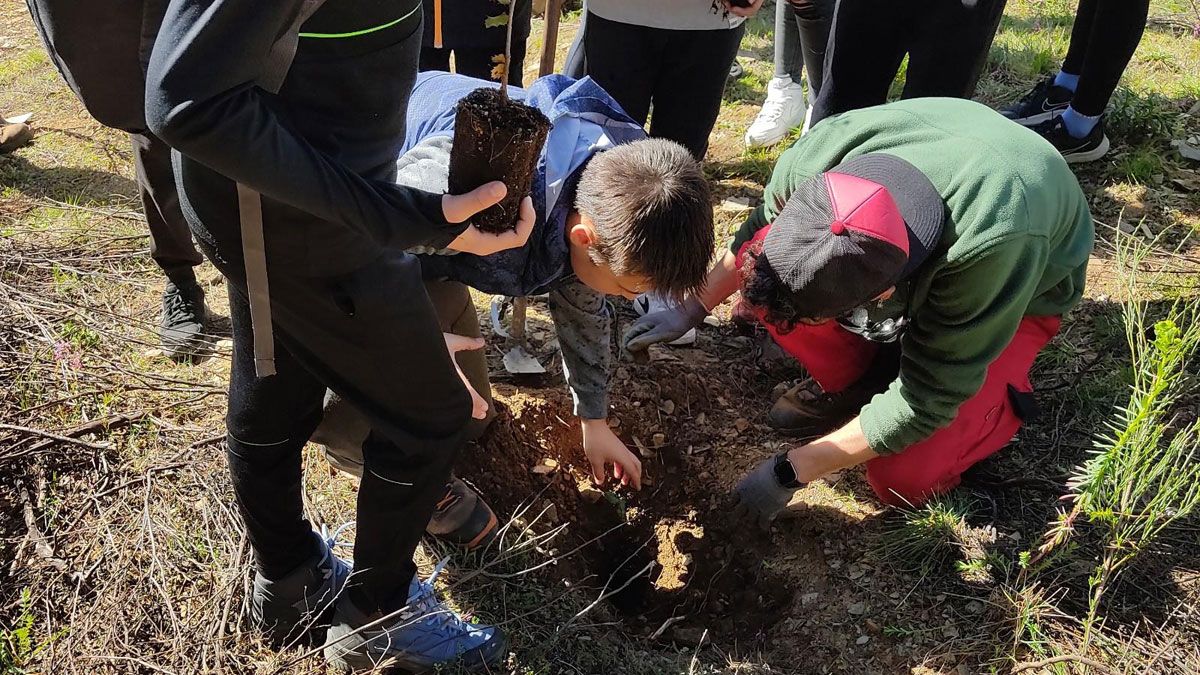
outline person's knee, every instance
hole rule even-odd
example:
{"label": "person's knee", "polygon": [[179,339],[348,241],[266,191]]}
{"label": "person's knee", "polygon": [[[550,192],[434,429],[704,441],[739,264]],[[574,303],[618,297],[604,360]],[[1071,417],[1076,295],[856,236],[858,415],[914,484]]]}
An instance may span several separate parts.
{"label": "person's knee", "polygon": [[898,507],[919,506],[932,497],[950,490],[958,484],[960,477],[951,473],[950,468],[911,458],[905,458],[902,454],[874,459],[866,465],[866,475],[868,482],[879,499],[886,504]]}

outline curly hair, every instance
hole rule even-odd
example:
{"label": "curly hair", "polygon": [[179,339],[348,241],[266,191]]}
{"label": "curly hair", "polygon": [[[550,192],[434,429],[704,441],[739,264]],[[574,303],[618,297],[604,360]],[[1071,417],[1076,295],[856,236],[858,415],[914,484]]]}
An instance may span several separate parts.
{"label": "curly hair", "polygon": [[779,277],[762,254],[764,240],[752,241],[747,247],[741,270],[741,292],[743,300],[764,312],[763,320],[773,326],[782,334],[790,333],[801,319],[813,317],[803,317],[790,300],[792,294]]}

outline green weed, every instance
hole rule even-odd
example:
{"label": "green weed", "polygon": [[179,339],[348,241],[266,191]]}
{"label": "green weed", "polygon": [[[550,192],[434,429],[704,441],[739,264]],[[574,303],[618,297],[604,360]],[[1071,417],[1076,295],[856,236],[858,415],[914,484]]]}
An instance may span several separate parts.
{"label": "green weed", "polygon": [[886,530],[881,537],[879,551],[884,558],[892,561],[904,569],[928,572],[944,565],[961,553],[967,527],[966,520],[971,510],[971,503],[959,493],[951,493],[930,500],[921,507],[901,510],[893,527]]}
{"label": "green weed", "polygon": [[1141,185],[1149,183],[1157,176],[1161,180],[1166,168],[1166,161],[1161,151],[1147,144],[1143,144],[1136,147],[1120,156],[1116,163],[1116,172],[1122,178],[1132,183]]}
{"label": "green weed", "polygon": [[1155,92],[1137,93],[1127,87],[1120,87],[1114,94],[1111,101],[1106,123],[1108,132],[1127,141],[1155,141],[1164,142],[1174,138],[1179,128],[1181,114],[1176,105],[1168,98]]}
{"label": "green weed", "polygon": [[11,628],[0,627],[0,675],[24,675],[31,672],[28,668],[33,664],[39,653],[64,633],[59,633],[40,641],[36,639],[34,634],[35,618],[32,613],[30,590],[26,588],[21,591],[20,602],[20,613],[13,623]]}

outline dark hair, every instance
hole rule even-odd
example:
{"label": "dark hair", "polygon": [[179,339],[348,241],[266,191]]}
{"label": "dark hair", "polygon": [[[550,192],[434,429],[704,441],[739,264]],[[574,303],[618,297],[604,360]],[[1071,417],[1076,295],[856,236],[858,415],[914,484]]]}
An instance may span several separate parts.
{"label": "dark hair", "polygon": [[649,277],[657,292],[673,297],[698,292],[703,285],[713,253],[715,239],[710,188],[699,163],[681,144],[661,139],[645,139],[617,146],[594,156],[583,170],[576,190],[575,207],[595,224],[598,240],[592,251],[593,261],[609,267],[617,275],[641,275]]}
{"label": "dark hair", "polygon": [[773,326],[783,335],[791,332],[800,319],[816,317],[802,317],[790,300],[792,293],[779,277],[762,254],[764,241],[760,239],[752,242],[746,247],[740,272],[742,281],[741,294],[744,301],[764,312],[763,320]]}

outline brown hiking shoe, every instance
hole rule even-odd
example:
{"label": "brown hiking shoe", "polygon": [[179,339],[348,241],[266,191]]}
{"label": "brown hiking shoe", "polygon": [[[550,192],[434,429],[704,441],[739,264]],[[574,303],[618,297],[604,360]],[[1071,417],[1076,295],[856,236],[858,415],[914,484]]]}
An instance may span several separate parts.
{"label": "brown hiking shoe", "polygon": [[6,154],[26,145],[32,140],[34,134],[32,130],[27,124],[21,123],[7,123],[0,117],[0,154]]}
{"label": "brown hiking shoe", "polygon": [[[498,520],[491,508],[478,493],[459,478],[452,476],[447,484],[445,493],[439,498],[436,508],[426,529],[427,533],[445,541],[471,550],[487,545],[494,537],[497,530]],[[336,469],[361,478],[363,470],[361,454],[337,452],[330,446],[324,446],[326,460]]]}
{"label": "brown hiking shoe", "polygon": [[498,519],[489,506],[478,493],[459,478],[453,476],[446,486],[446,492],[439,500],[425,532],[443,540],[473,550],[485,546],[493,540],[498,528]]}
{"label": "brown hiking shoe", "polygon": [[777,430],[793,435],[807,437],[816,437],[832,431],[852,419],[871,398],[886,387],[886,382],[882,386],[872,381],[861,381],[840,392],[829,394],[824,392],[813,378],[806,378],[784,393],[773,405],[767,417],[768,425]]}

